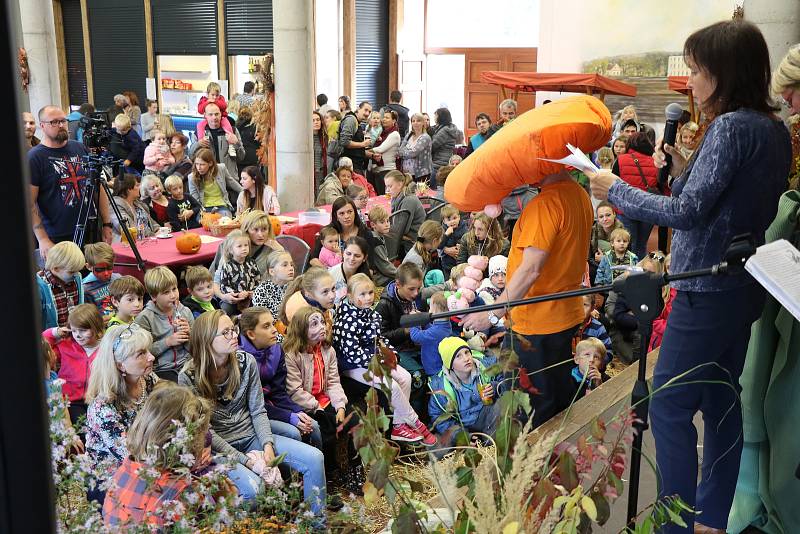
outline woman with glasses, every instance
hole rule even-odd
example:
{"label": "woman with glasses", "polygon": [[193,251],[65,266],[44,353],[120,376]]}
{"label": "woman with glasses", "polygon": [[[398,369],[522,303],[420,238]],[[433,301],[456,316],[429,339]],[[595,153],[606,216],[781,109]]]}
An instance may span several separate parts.
{"label": "woman with glasses", "polygon": [[[229,474],[245,501],[253,500],[263,489],[261,477],[264,463],[268,466],[278,455],[286,453],[285,462],[303,474],[305,498],[315,514],[324,509],[326,486],[322,456],[316,448],[306,446],[300,451],[301,443],[273,434],[265,405],[258,364],[252,355],[239,348],[239,330],[221,309],[202,313],[195,321],[190,338],[192,359],[186,365],[179,375],[179,384],[191,387],[196,393],[214,404],[211,420],[212,452],[234,457],[239,463]],[[308,450],[310,455],[297,454]]]}
{"label": "woman with glasses", "polygon": [[100,478],[109,478],[128,455],[125,437],[135,417],[159,379],[153,371],[154,356],[148,351],[152,341],[150,333],[135,323],[125,326],[114,326],[108,329],[103,337],[93,364],[85,398],[88,405],[86,424],[86,450],[92,461]]}
{"label": "woman with glasses", "polygon": [[[750,22],[736,20],[717,23],[694,32],[684,44],[684,57],[690,70],[687,85],[710,122],[699,147],[687,163],[675,146],[663,147],[671,157],[672,197],[655,195],[633,187],[606,170],[590,176],[593,197],[608,200],[630,218],[674,229],[671,267],[674,273],[705,269],[723,261],[727,249],[737,234],[750,233],[758,246],[764,243],[765,231],[776,215],[779,197],[785,189],[791,158],[791,139],[770,98],[770,63],[767,45],[759,29]],[[670,525],[661,532],[725,532],[735,490],[742,449],[742,414],[739,396],[741,375],[753,323],[764,307],[765,293],[750,275],[743,271],[672,282],[676,292],[655,371],[650,412],[660,479],[660,497],[678,495],[692,508],[703,512],[695,519],[694,514],[684,514],[686,526]],[[692,420],[698,411],[702,412],[705,424],[701,475],[698,486],[697,433]],[[665,166],[664,153],[658,149],[654,159],[657,167]]]}

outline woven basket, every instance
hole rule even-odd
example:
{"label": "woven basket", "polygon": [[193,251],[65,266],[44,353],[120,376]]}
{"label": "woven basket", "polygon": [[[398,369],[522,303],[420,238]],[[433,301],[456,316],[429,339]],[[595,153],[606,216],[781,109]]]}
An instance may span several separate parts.
{"label": "woven basket", "polygon": [[218,224],[212,224],[209,226],[209,230],[212,235],[218,237],[224,237],[234,230],[241,228],[241,223],[237,222],[233,223],[225,224],[224,225]]}

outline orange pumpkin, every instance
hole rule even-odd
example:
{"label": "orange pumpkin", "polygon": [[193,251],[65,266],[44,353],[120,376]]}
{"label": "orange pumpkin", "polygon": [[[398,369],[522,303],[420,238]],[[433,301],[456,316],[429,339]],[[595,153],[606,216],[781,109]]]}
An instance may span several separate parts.
{"label": "orange pumpkin", "polygon": [[199,235],[192,232],[184,232],[179,236],[178,236],[175,242],[177,250],[182,254],[194,254],[199,251],[202,243]]}
{"label": "orange pumpkin", "polygon": [[277,217],[273,216],[269,216],[269,217],[274,235],[277,236],[281,234],[281,224]]}
{"label": "orange pumpkin", "polygon": [[602,101],[590,96],[575,96],[562,99],[528,111],[501,128],[450,173],[445,184],[445,199],[462,211],[478,211],[490,204],[497,204],[515,188],[525,184],[537,184],[546,176],[560,172],[565,167],[561,164],[545,161],[539,158],[560,159],[568,154],[567,143],[580,147],[586,154],[603,146],[610,138],[612,125],[610,113]]}
{"label": "orange pumpkin", "polygon": [[220,213],[205,212],[201,214],[201,225],[206,231],[210,231],[210,226],[218,221],[222,216]]}

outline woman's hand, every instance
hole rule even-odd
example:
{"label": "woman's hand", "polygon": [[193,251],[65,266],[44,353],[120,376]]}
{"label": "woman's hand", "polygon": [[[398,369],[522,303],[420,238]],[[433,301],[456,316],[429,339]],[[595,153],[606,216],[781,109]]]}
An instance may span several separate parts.
{"label": "woman's hand", "polygon": [[268,467],[269,467],[271,463],[275,458],[275,453],[272,444],[267,444],[264,448],[264,460]]}
{"label": "woman's hand", "polygon": [[605,169],[601,169],[596,173],[588,170],[584,172],[590,178],[590,188],[593,197],[599,200],[607,200],[610,187],[617,181],[621,179],[610,171]]}
{"label": "woman's hand", "polygon": [[336,423],[341,425],[344,421],[345,417],[345,409],[343,408],[339,408],[336,413]]}
{"label": "woman's hand", "polygon": [[653,155],[654,165],[659,169],[664,167],[666,163],[666,157],[664,151],[672,158],[672,163],[669,172],[669,176],[676,177],[681,175],[686,165],[686,160],[677,148],[671,145],[663,144],[660,140],[657,146],[663,146],[663,152],[661,148],[657,148]]}

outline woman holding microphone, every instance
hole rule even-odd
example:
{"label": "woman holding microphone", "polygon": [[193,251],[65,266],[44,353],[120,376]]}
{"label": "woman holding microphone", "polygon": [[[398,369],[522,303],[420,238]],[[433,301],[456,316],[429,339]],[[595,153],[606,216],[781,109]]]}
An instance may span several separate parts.
{"label": "woman holding microphone", "polygon": [[[607,170],[590,177],[593,196],[610,202],[636,220],[673,228],[672,273],[708,268],[720,262],[735,235],[752,232],[758,246],[764,243],[764,232],[776,214],[778,198],[785,189],[791,156],[790,138],[769,97],[770,66],[767,46],[760,31],[751,23],[737,20],[721,22],[696,31],[685,41],[684,56],[690,71],[687,85],[710,122],[700,146],[688,163],[674,146],[662,147],[671,157],[672,197],[654,195],[630,186]],[[687,528],[669,525],[663,533],[724,533],[736,485],[742,446],[742,416],[738,398],[739,382],[750,336],[750,326],[762,313],[765,293],[751,276],[744,273],[671,282],[677,292],[654,373],[654,393],[650,408],[661,485],[660,496],[678,495],[698,512],[698,516],[685,516]],[[703,465],[698,486],[697,435],[692,418],[700,410],[704,419]],[[657,166],[664,167],[664,153],[659,149],[654,157]]]}

